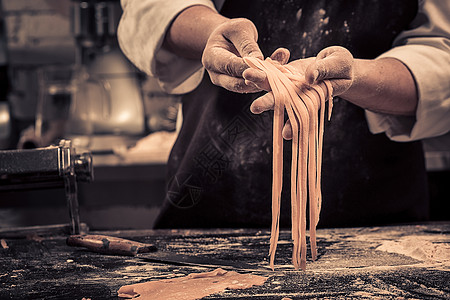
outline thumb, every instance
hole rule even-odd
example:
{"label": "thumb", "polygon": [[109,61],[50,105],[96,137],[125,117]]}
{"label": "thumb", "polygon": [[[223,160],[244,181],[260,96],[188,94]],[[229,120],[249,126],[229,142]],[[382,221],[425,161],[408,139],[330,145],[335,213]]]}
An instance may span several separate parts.
{"label": "thumb", "polygon": [[250,20],[242,18],[232,20],[224,33],[224,37],[230,40],[238,52],[240,57],[246,57],[248,56],[263,59],[264,57],[257,43],[258,37],[258,32],[256,26]]}
{"label": "thumb", "polygon": [[318,53],[316,59],[306,68],[305,76],[309,84],[312,84],[325,79],[352,79],[353,73],[353,57],[351,53],[346,49],[342,47],[337,46],[333,46],[324,49]]}
{"label": "thumb", "polygon": [[272,60],[277,61],[282,65],[286,64],[289,60],[290,56],[290,52],[288,49],[284,48],[279,48],[275,50],[270,57]]}

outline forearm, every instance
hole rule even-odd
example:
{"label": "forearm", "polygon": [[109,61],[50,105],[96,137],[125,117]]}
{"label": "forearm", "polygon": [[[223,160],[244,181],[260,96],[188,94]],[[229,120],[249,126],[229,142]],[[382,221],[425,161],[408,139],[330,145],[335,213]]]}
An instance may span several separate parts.
{"label": "forearm", "polygon": [[202,54],[208,39],[212,31],[228,19],[222,16],[208,7],[201,5],[198,5],[189,7],[180,13],[171,25],[166,35],[163,46],[167,49],[180,56],[192,59],[201,59]]}
{"label": "forearm", "polygon": [[371,111],[397,115],[414,115],[416,111],[418,99],[415,82],[408,68],[401,61],[391,58],[384,58],[376,60],[369,60],[355,59],[354,72],[354,81],[350,88],[339,97],[349,101],[361,107]]}

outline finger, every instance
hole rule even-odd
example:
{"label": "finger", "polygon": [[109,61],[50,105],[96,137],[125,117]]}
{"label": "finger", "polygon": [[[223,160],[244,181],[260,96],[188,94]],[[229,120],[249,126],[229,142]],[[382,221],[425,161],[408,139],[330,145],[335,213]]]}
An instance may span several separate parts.
{"label": "finger", "polygon": [[291,140],[293,136],[292,131],[292,127],[289,119],[285,124],[282,131],[282,135],[285,140]]}
{"label": "finger", "polygon": [[243,72],[249,67],[245,64],[244,60],[228,50],[222,47],[216,46],[204,50],[205,51],[202,58],[202,63],[206,70],[214,72],[228,75],[232,77],[241,77]]}
{"label": "finger", "polygon": [[239,77],[234,77],[219,73],[211,72],[213,71],[208,71],[212,83],[219,86],[231,91],[241,93],[254,93],[260,91],[259,88],[253,85],[247,85],[244,79]]}
{"label": "finger", "polygon": [[277,61],[281,64],[283,65],[286,64],[289,60],[290,56],[290,52],[288,49],[284,48],[279,48],[275,50],[270,57],[273,60]]}
{"label": "finger", "polygon": [[320,51],[315,60],[307,67],[305,75],[308,83],[312,84],[318,81],[326,79],[351,79],[352,77],[353,56],[351,54],[348,50],[342,47],[337,46],[333,46],[324,49]]}
{"label": "finger", "polygon": [[[243,72],[243,76],[247,84],[250,84],[250,82],[262,90],[269,91],[271,90],[269,82],[266,73],[260,70],[252,68],[249,68]],[[282,48],[278,48],[270,57],[271,59],[280,63],[281,64],[285,64],[288,62],[290,54],[289,50]]]}
{"label": "finger", "polygon": [[242,74],[246,84],[252,84],[259,88],[261,90],[270,91],[270,86],[267,78],[266,73],[260,70],[252,68],[248,68]]}
{"label": "finger", "polygon": [[250,111],[255,114],[259,114],[266,111],[273,110],[274,108],[274,99],[273,94],[274,93],[270,92],[254,100],[250,107]]}
{"label": "finger", "polygon": [[241,57],[246,57],[248,56],[263,59],[264,57],[257,43],[258,36],[258,32],[256,27],[249,19],[238,18],[231,21],[226,27],[223,32],[224,37],[232,42]]}

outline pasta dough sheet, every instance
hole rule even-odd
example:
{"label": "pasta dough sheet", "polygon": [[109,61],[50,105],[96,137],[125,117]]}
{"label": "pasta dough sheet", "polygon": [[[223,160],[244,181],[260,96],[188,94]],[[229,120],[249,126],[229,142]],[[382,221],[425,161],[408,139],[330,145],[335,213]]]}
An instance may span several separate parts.
{"label": "pasta dough sheet", "polygon": [[118,290],[118,296],[122,298],[135,298],[140,300],[148,299],[156,300],[160,299],[183,300],[191,300],[203,298],[209,295],[221,292],[227,289],[245,289],[257,285],[262,285],[269,278],[261,276],[249,274],[241,274],[234,271],[227,271],[219,268],[209,272],[193,273],[184,277],[145,282],[131,285],[123,286]]}

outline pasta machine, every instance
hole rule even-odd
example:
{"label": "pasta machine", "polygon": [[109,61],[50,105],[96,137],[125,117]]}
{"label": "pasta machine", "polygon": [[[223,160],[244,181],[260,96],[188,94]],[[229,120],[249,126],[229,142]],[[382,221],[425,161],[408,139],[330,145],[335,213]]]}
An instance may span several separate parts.
{"label": "pasta machine", "polygon": [[12,150],[0,150],[0,191],[49,188],[64,188],[70,217],[70,230],[72,234],[76,234],[80,233],[80,225],[78,205],[77,182],[91,182],[93,179],[93,172],[92,155],[89,151],[78,155],[70,140],[61,140],[58,145],[53,145],[43,148]]}

